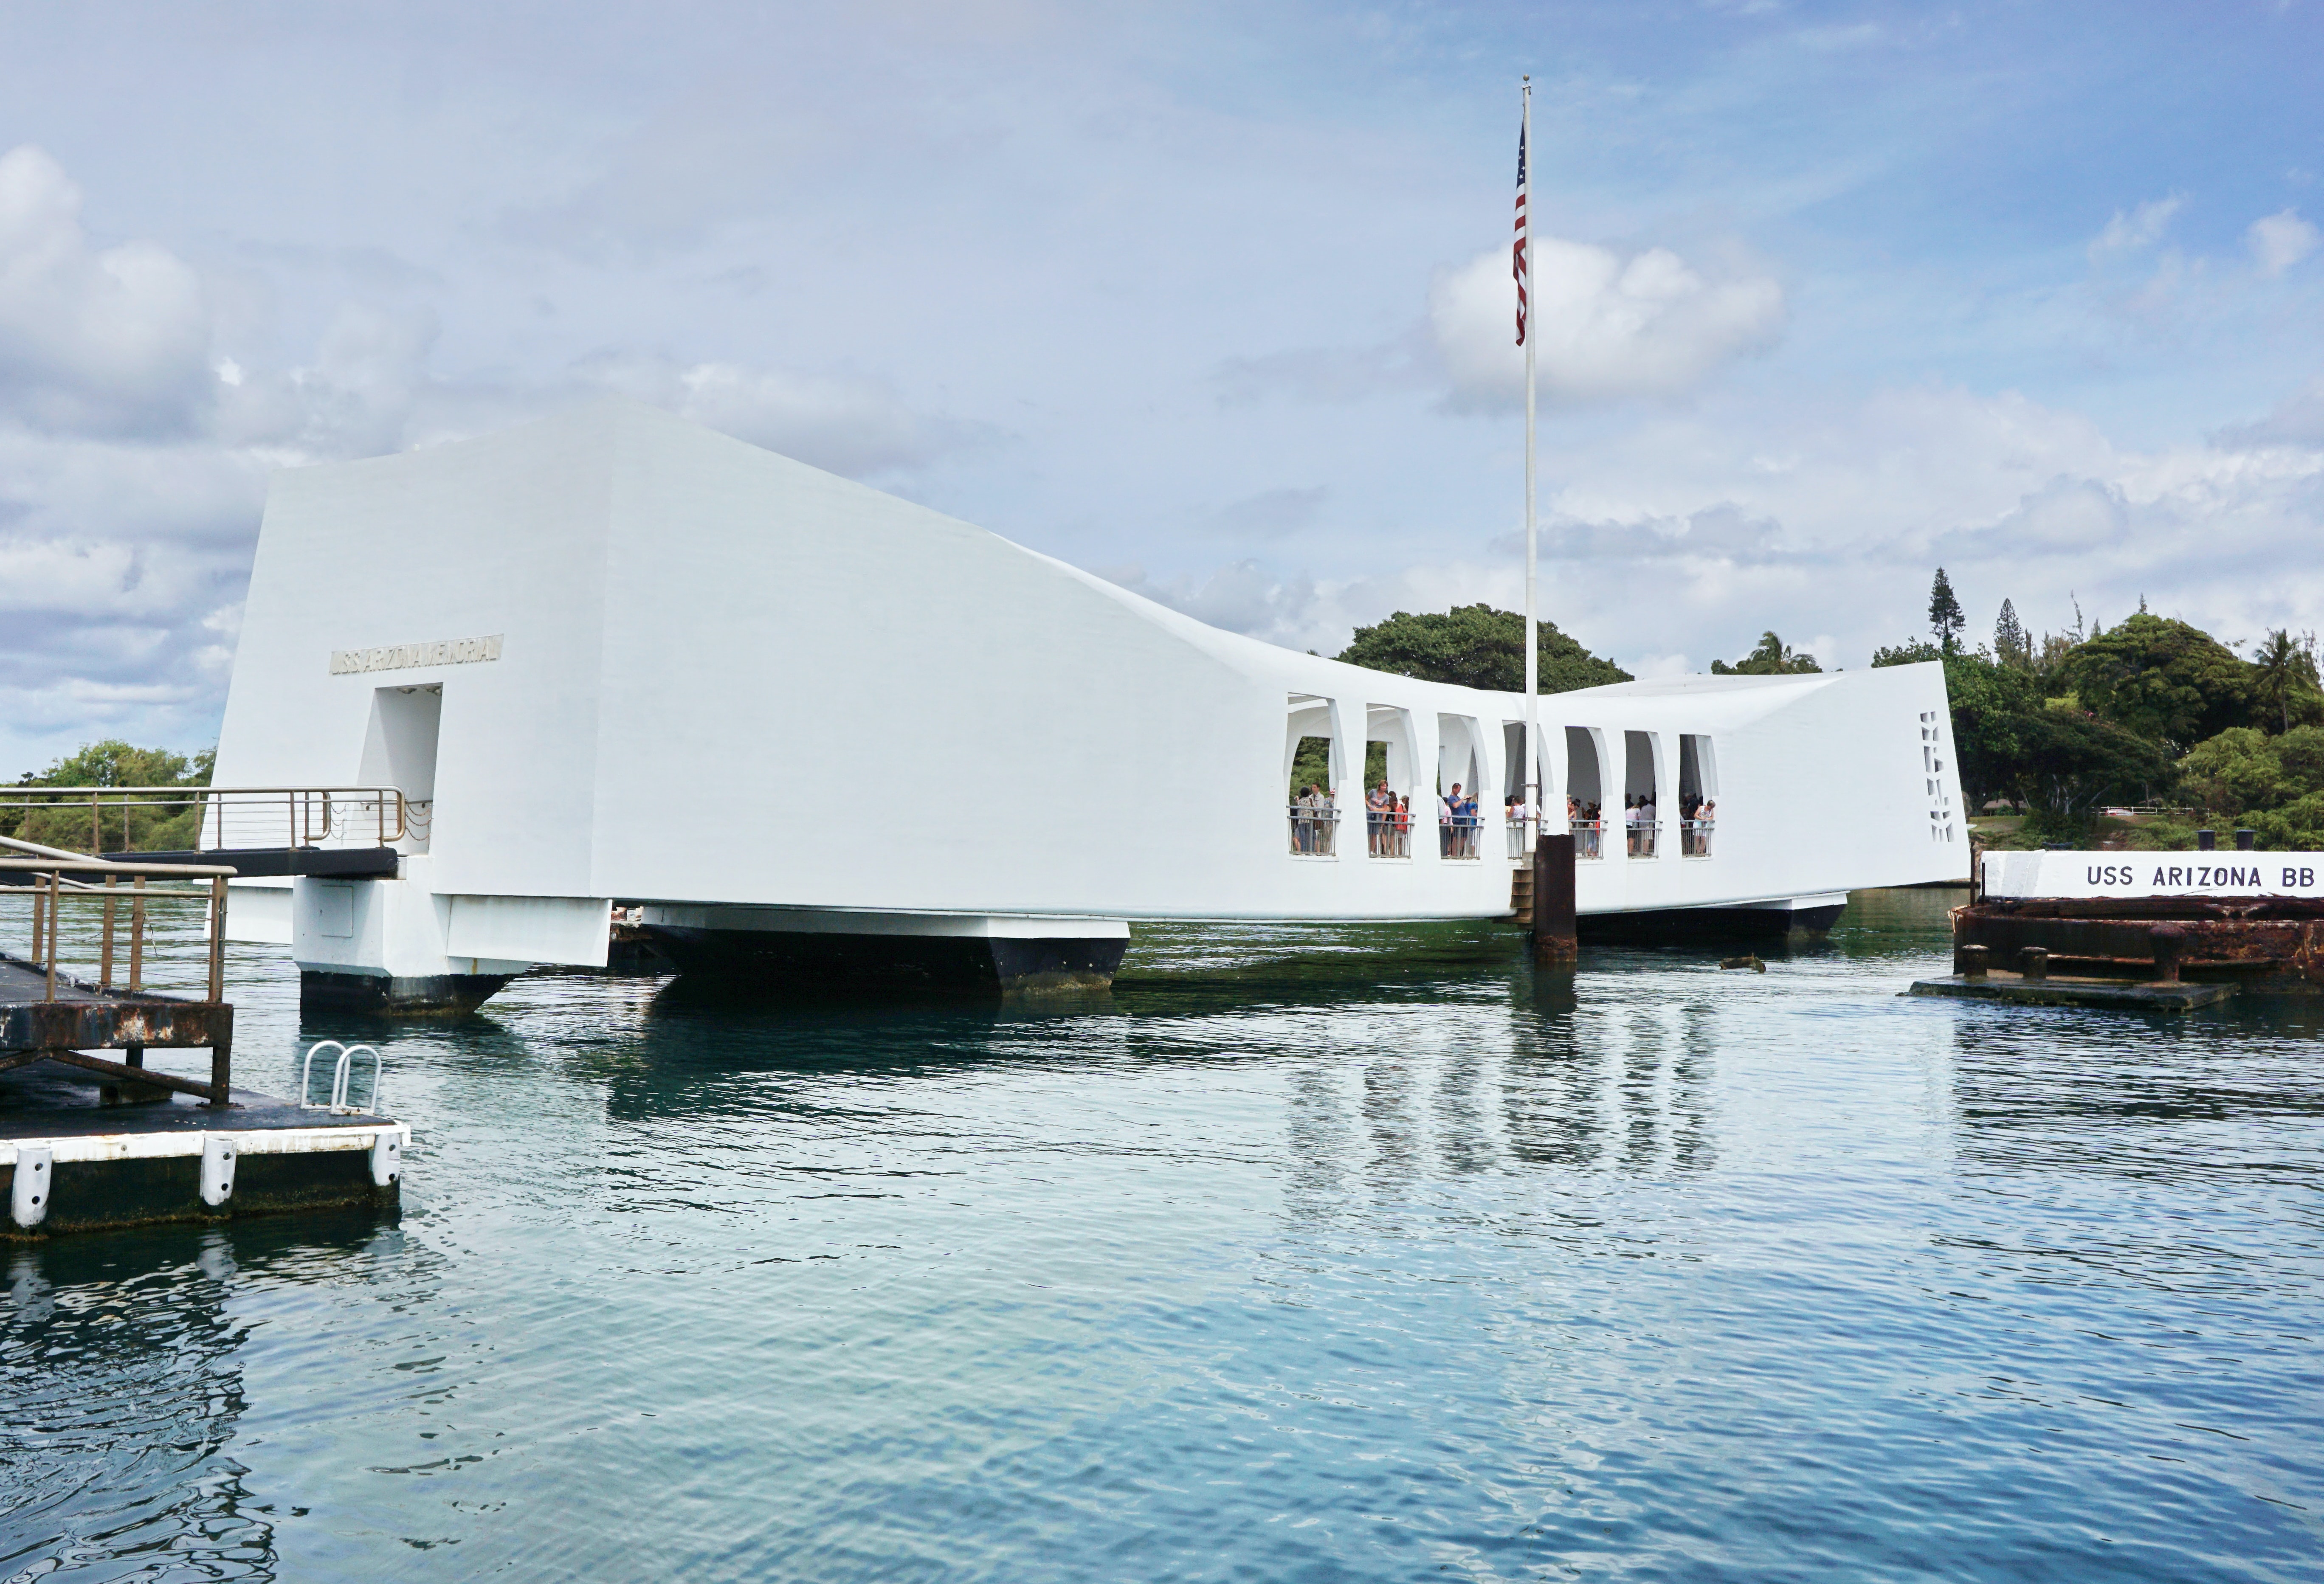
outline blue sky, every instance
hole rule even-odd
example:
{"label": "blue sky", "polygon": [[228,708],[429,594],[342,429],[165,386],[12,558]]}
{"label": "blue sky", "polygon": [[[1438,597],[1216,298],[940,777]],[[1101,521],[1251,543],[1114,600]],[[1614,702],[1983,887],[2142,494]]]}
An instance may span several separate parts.
{"label": "blue sky", "polygon": [[1388,611],[1518,598],[1521,447],[1506,264],[1518,76],[1536,77],[1546,612],[1637,671],[1696,670],[1746,651],[1764,627],[1844,667],[1920,628],[1931,569],[1946,565],[1979,628],[2006,595],[2037,631],[2152,604],[2237,639],[2324,625],[2324,20],[2314,5],[1733,5],[1081,7],[1025,3],[942,5],[0,5],[0,772],[108,733],[193,748],[213,737],[268,473],[429,444],[619,391],[920,500],[1237,630],[1327,654]]}

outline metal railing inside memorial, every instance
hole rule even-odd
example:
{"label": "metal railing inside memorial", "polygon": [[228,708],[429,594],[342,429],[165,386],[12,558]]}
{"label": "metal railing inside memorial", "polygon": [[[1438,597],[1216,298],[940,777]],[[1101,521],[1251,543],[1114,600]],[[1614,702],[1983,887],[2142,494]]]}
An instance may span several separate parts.
{"label": "metal railing inside memorial", "polygon": [[1627,824],[1625,827],[1628,855],[1635,859],[1649,859],[1657,856],[1660,822]]}
{"label": "metal railing inside memorial", "polygon": [[1295,802],[1288,806],[1290,843],[1290,852],[1296,855],[1334,856],[1339,811],[1333,805],[1307,805]]}
{"label": "metal railing inside memorial", "polygon": [[1570,822],[1570,829],[1573,838],[1576,861],[1591,861],[1602,859],[1604,822],[1597,820],[1575,820]]}
{"label": "metal railing inside memorial", "polygon": [[1680,823],[1681,856],[1691,858],[1706,858],[1711,856],[1715,820],[1686,820]]}
{"label": "metal railing inside memorial", "polygon": [[426,845],[432,804],[408,799],[394,787],[51,787],[17,786],[0,788],[0,830],[13,829],[23,839],[51,847],[87,845],[90,853],[392,846],[401,842]]}
{"label": "metal railing inside memorial", "polygon": [[1529,817],[1519,816],[1505,820],[1507,855],[1511,861],[1522,861],[1530,858],[1535,843],[1534,840],[1535,822]]}
{"label": "metal railing inside memorial", "polygon": [[1440,848],[1442,857],[1457,860],[1475,860],[1480,857],[1482,820],[1478,815],[1463,815],[1440,818]]}
{"label": "metal railing inside memorial", "polygon": [[1410,855],[1410,815],[1408,810],[1366,810],[1367,848],[1370,856],[1385,859],[1408,859]]}

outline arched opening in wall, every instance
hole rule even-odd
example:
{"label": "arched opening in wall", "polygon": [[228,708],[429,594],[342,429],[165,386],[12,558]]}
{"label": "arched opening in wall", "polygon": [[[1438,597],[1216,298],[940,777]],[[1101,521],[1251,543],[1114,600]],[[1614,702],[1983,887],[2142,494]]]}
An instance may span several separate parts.
{"label": "arched opening in wall", "polygon": [[1528,776],[1526,762],[1526,724],[1520,722],[1504,722],[1502,815],[1507,833],[1507,853],[1513,861],[1530,855],[1542,817],[1540,804],[1552,783],[1550,771],[1549,727],[1541,728],[1536,745],[1540,761],[1534,775]]}
{"label": "arched opening in wall", "polygon": [[1568,769],[1565,794],[1577,860],[1596,860],[1603,856],[1603,778],[1596,733],[1587,728],[1564,727]]}
{"label": "arched opening in wall", "polygon": [[[429,851],[442,704],[442,684],[375,688],[356,780],[364,788],[396,788],[402,796],[408,852],[424,852]],[[352,814],[358,822],[393,821],[393,808],[357,807]]]}
{"label": "arched opening in wall", "polygon": [[1655,782],[1655,733],[1631,731],[1624,732],[1625,756],[1624,819],[1628,856],[1634,858],[1656,857],[1660,812]]}
{"label": "arched opening in wall", "polygon": [[1366,708],[1365,807],[1368,855],[1379,858],[1409,859],[1413,817],[1411,800],[1415,787],[1413,736],[1409,714],[1401,708],[1371,705]]}
{"label": "arched opening in wall", "polygon": [[1479,858],[1480,794],[1484,765],[1483,747],[1478,723],[1471,717],[1440,714],[1437,786],[1440,857],[1470,860]]}
{"label": "arched opening in wall", "polygon": [[1296,693],[1287,699],[1284,771],[1287,793],[1287,825],[1290,852],[1300,856],[1328,857],[1335,855],[1339,786],[1344,772],[1339,746],[1335,706],[1330,700]]}
{"label": "arched opening in wall", "polygon": [[1711,855],[1718,790],[1716,761],[1711,739],[1706,734],[1683,734],[1680,739],[1679,806],[1682,857],[1704,858]]}

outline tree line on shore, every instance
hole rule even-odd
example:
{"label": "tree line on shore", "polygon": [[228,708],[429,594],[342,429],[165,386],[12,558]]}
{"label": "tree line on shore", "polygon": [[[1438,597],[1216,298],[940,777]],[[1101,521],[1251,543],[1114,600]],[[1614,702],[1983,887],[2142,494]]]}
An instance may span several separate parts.
{"label": "tree line on shore", "polygon": [[1974,810],[2002,801],[2025,816],[2011,844],[2088,841],[2105,806],[2144,805],[2159,812],[2123,833],[2133,847],[2174,850],[2194,847],[2198,825],[2251,827],[2260,846],[2274,850],[2324,849],[2324,686],[2319,686],[2315,635],[2276,629],[2250,647],[2250,658],[2195,625],[2140,609],[2113,627],[2084,623],[2078,605],[2072,629],[2034,638],[2005,599],[1989,644],[1967,645],[1964,614],[1942,569],[1937,571],[1929,603],[1930,637],[1876,651],[1874,667],[1936,659],[1945,668],[1962,789]]}
{"label": "tree line on shore", "polygon": [[[216,750],[188,755],[163,749],[139,749],[117,738],[84,746],[42,770],[23,774],[15,784],[22,787],[200,787],[209,784]],[[110,851],[182,851],[197,846],[201,811],[196,804],[162,796],[105,798],[101,813],[102,846]],[[47,801],[11,797],[0,785],[0,836],[79,852],[92,846],[92,821],[88,803],[47,807]]]}

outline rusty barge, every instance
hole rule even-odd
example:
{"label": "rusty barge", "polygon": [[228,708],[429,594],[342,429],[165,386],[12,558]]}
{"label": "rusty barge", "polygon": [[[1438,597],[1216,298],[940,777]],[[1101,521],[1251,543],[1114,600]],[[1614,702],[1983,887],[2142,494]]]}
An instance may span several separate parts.
{"label": "rusty barge", "polygon": [[1914,985],[1916,994],[2188,1010],[2240,993],[2314,995],[2324,990],[2324,854],[2243,851],[2166,853],[2049,852],[1982,854],[1971,900],[1952,914],[1954,957],[1950,976]]}

